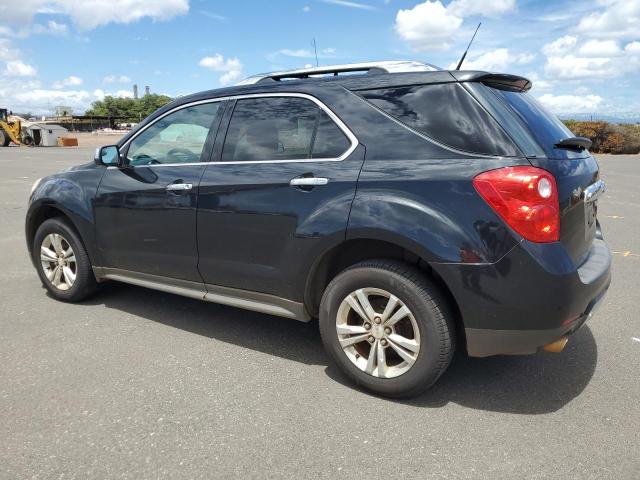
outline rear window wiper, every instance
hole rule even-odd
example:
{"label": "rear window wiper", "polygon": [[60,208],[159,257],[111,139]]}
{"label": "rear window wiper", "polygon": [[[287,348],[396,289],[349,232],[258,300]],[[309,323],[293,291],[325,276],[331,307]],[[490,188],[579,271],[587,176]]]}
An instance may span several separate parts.
{"label": "rear window wiper", "polygon": [[555,144],[554,145],[555,148],[561,148],[565,149],[581,151],[590,148],[592,144],[591,140],[585,137],[570,137],[562,140]]}

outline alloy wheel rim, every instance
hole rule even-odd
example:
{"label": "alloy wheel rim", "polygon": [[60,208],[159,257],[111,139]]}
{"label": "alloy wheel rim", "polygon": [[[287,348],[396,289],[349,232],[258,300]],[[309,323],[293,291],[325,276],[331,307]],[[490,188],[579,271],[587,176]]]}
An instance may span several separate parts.
{"label": "alloy wheel rim", "polygon": [[354,365],[362,371],[377,378],[390,378],[397,377],[407,372],[416,363],[420,350],[420,334],[416,320],[409,308],[397,297],[383,289],[373,288],[363,288],[352,292],[340,303],[336,318],[336,329],[339,342],[345,354]]}
{"label": "alloy wheel rim", "polygon": [[44,273],[50,283],[56,288],[63,291],[69,290],[75,282],[77,273],[77,266],[75,254],[69,242],[61,235],[57,233],[51,233],[44,238],[41,245],[40,257]]}

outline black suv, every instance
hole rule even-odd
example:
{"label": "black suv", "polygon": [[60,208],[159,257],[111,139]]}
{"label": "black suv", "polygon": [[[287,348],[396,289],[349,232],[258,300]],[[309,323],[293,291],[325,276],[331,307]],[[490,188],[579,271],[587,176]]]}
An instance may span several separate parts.
{"label": "black suv", "polygon": [[434,383],[448,366],[456,348],[476,357],[562,350],[568,336],[583,325],[609,286],[611,257],[596,218],[596,200],[605,189],[587,139],[576,137],[529,95],[530,81],[517,76],[474,71],[443,71],[424,64],[389,62],[331,67],[254,76],[237,86],[181,97],[151,115],[117,144],[97,150],[95,161],[40,180],[32,190],[26,222],[27,247],[43,284],[56,299],[78,302],[96,291],[99,282],[114,280],[303,321],[318,318],[322,338],[330,357],[355,383],[383,395],[412,396]]}

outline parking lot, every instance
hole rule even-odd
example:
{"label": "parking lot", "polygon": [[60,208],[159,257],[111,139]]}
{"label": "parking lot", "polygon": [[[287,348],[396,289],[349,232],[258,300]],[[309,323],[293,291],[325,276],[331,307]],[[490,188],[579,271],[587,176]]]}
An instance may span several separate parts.
{"label": "parking lot", "polygon": [[0,312],[0,477],[5,478],[273,478],[517,478],[636,479],[640,477],[640,193],[640,156],[605,156],[598,158],[608,189],[599,206],[599,218],[614,255],[613,284],[597,315],[572,338],[562,354],[543,353],[533,356],[471,359],[460,353],[436,386],[415,400],[395,401],[378,398],[352,388],[324,355],[316,323],[306,324],[121,284],[108,284],[90,301],[77,305],[56,302],[46,295],[26,254],[23,224],[30,187],[37,178],[92,159],[92,148],[10,148],[0,149],[0,223],[1,227]]}

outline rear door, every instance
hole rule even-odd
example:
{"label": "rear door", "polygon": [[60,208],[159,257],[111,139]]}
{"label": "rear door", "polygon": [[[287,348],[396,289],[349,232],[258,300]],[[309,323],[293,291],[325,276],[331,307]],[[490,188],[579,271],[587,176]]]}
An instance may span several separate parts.
{"label": "rear door", "polygon": [[304,274],[324,246],[344,237],[357,179],[364,157],[364,150],[342,122],[316,99],[304,94],[263,94],[239,98],[228,110],[229,121],[225,132],[221,129],[214,156],[215,161],[207,166],[200,185],[198,216],[199,269],[205,283],[271,294],[294,300],[301,300],[304,283]]}
{"label": "rear door", "polygon": [[216,132],[222,116],[221,102],[210,101],[205,103],[181,107],[161,117],[132,138],[121,150],[126,159],[125,164],[120,167],[109,167],[103,177],[95,200],[96,234],[103,267],[132,272],[137,272],[178,279],[201,282],[197,269],[196,216],[198,185],[211,151]]}
{"label": "rear door", "polygon": [[594,187],[599,178],[599,167],[594,157],[586,150],[571,150],[555,147],[558,141],[575,136],[568,128],[528,93],[520,91],[493,87],[481,84],[468,84],[476,95],[492,112],[527,156],[532,165],[551,171],[557,182],[561,214],[561,224],[560,239],[576,265],[580,265],[588,253],[596,234],[597,222],[597,201],[589,201],[589,187]]}

